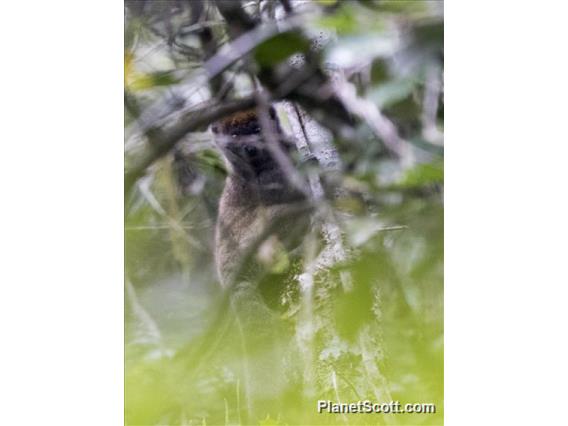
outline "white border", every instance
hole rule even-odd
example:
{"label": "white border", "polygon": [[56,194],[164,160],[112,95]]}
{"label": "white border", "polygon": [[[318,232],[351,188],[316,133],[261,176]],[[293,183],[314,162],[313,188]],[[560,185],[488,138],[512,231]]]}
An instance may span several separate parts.
{"label": "white border", "polygon": [[447,425],[550,425],[565,422],[566,388],[566,334],[568,214],[567,193],[568,177],[567,54],[567,6],[560,2],[446,2],[445,29],[445,124],[445,343],[445,410]]}
{"label": "white border", "polygon": [[120,1],[97,2],[55,1],[44,2],[10,1],[1,5],[0,39],[2,43],[0,73],[1,130],[0,179],[1,184],[0,235],[0,379],[1,394],[0,424],[116,425],[123,422],[123,142],[123,7]]}

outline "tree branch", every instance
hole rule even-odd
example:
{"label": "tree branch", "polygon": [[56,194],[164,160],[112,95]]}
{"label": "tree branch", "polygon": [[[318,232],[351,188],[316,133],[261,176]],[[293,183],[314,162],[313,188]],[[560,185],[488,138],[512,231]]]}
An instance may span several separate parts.
{"label": "tree branch", "polygon": [[244,109],[253,108],[256,104],[256,97],[248,97],[246,98],[229,101],[225,101],[221,104],[205,107],[199,110],[188,112],[177,124],[167,131],[165,131],[153,128],[146,131],[146,135],[150,140],[149,148],[137,159],[133,163],[125,173],[125,192],[128,193],[136,181],[143,176],[147,168],[158,159],[166,155],[176,144],[180,140],[188,133],[194,131],[226,116]]}

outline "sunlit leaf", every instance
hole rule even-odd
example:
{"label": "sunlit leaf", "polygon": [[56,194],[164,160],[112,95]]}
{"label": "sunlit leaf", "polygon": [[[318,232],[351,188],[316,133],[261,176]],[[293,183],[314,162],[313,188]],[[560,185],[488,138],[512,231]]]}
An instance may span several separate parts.
{"label": "sunlit leaf", "polygon": [[263,66],[268,66],[277,64],[288,58],[293,54],[306,52],[309,48],[310,44],[308,40],[298,32],[283,32],[263,42],[256,47],[254,51],[254,56],[257,62]]}

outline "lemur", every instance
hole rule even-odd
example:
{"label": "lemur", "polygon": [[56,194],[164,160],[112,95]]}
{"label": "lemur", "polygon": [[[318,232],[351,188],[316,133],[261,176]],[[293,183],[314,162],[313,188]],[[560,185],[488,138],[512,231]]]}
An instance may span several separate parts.
{"label": "lemur", "polygon": [[271,151],[265,138],[267,131],[271,131],[272,140],[276,141],[282,153],[291,158],[295,146],[284,138],[275,110],[270,106],[267,116],[271,129],[262,129],[258,113],[253,109],[237,113],[213,125],[212,130],[228,164],[229,172],[220,201],[215,239],[215,257],[218,274],[223,286],[226,287],[239,280],[256,280],[263,269],[262,260],[263,252],[270,251],[270,245],[278,244],[288,250],[293,249],[307,232],[309,224],[309,214],[306,210],[308,194],[292,184]]}

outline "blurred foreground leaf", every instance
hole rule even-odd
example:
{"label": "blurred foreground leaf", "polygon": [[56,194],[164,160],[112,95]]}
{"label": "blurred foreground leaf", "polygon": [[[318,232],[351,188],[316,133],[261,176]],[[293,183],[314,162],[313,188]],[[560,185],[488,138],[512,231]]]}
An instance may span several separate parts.
{"label": "blurred foreground leaf", "polygon": [[304,53],[309,50],[310,44],[306,38],[298,32],[283,32],[263,42],[256,47],[254,51],[254,56],[257,62],[262,66],[269,66],[277,64],[283,61],[295,53]]}

